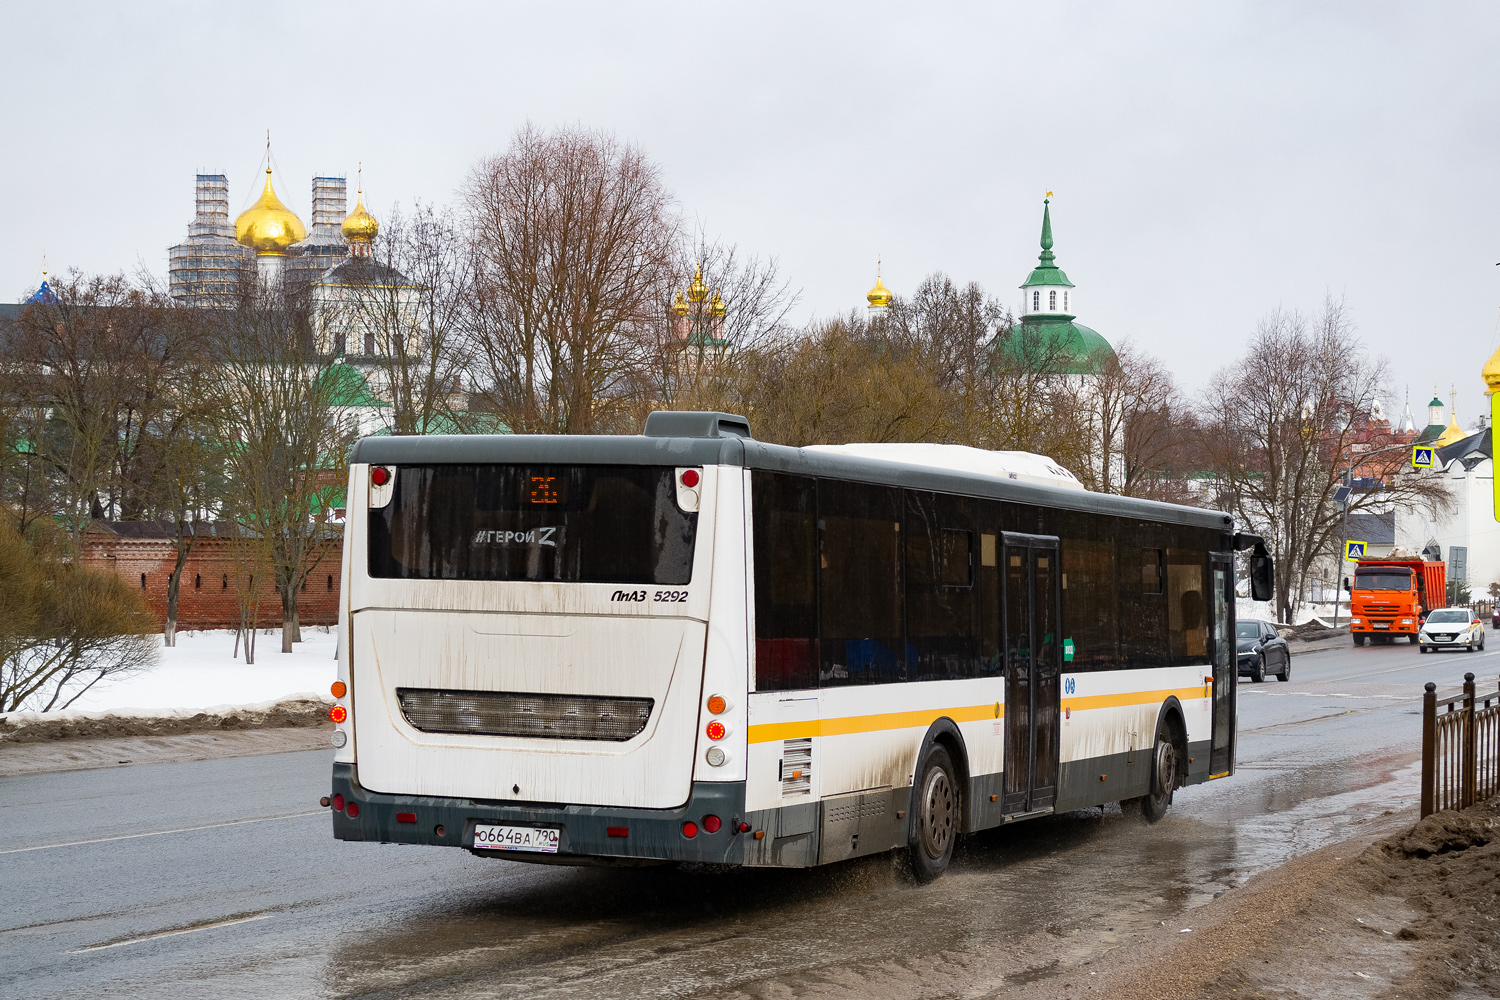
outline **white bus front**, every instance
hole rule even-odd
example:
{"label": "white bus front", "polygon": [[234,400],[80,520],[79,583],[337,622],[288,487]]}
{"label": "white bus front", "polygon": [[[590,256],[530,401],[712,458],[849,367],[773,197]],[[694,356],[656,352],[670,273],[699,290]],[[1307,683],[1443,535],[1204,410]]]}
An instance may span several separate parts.
{"label": "white bus front", "polygon": [[340,676],[345,685],[331,800],[337,838],[461,846],[529,860],[605,859],[738,861],[744,806],[747,652],[744,479],[735,436],[690,441],[637,438],[391,438],[362,440],[352,459],[345,544]]}

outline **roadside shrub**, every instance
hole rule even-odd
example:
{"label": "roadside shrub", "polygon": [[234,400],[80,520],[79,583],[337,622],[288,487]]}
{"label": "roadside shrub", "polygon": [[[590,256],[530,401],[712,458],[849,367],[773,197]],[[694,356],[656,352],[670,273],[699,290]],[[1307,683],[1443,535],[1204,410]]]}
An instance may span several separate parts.
{"label": "roadside shrub", "polygon": [[67,708],[104,677],[118,677],[145,668],[154,662],[156,621],[143,597],[113,573],[87,568],[65,558],[57,539],[37,530],[24,537],[10,525],[0,521],[0,712],[27,710],[46,711]]}

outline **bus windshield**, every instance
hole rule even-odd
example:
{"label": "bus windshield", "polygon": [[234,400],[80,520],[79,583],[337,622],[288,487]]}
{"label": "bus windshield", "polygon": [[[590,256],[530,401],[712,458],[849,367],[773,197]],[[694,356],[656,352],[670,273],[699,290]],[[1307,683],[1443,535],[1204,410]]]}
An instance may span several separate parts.
{"label": "bus windshield", "polygon": [[1375,571],[1360,571],[1356,573],[1354,590],[1399,591],[1408,591],[1412,589],[1411,571],[1392,568]]}
{"label": "bus windshield", "polygon": [[393,499],[386,507],[369,512],[369,576],[379,578],[462,580],[497,580],[682,585],[690,581],[698,514],[679,508],[673,468],[624,466],[402,465],[396,470]]}

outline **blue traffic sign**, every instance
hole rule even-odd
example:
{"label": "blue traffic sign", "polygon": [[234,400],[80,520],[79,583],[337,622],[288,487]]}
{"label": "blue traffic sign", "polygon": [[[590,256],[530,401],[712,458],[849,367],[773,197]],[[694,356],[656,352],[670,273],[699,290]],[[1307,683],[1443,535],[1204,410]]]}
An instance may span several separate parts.
{"label": "blue traffic sign", "polygon": [[1345,560],[1359,560],[1365,558],[1367,546],[1367,542],[1363,541],[1346,541],[1345,546]]}
{"label": "blue traffic sign", "polygon": [[1430,446],[1413,446],[1411,462],[1413,468],[1431,468],[1435,465],[1434,448]]}

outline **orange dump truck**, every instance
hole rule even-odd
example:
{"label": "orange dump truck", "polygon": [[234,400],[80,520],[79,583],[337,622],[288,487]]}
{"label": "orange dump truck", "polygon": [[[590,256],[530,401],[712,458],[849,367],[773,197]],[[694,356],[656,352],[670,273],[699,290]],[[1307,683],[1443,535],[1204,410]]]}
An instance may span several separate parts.
{"label": "orange dump truck", "polygon": [[1446,567],[1442,561],[1379,559],[1359,561],[1356,566],[1351,592],[1350,624],[1354,645],[1363,645],[1367,638],[1376,642],[1394,642],[1396,636],[1407,636],[1410,643],[1417,644],[1418,630],[1429,611],[1446,606]]}

